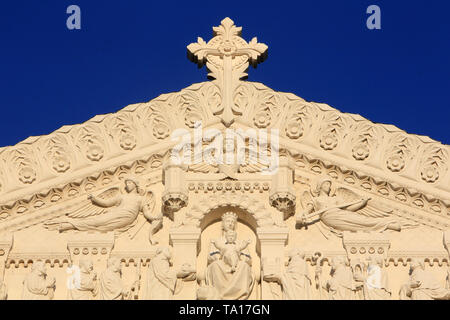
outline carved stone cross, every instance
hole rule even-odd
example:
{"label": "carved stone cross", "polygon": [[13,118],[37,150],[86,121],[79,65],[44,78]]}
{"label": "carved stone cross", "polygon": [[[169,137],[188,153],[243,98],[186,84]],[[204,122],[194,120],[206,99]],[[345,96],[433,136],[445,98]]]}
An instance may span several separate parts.
{"label": "carved stone cross", "polygon": [[187,47],[189,59],[197,63],[200,68],[206,63],[208,71],[208,78],[213,79],[215,83],[219,88],[222,96],[221,104],[213,113],[221,118],[224,125],[228,127],[234,122],[235,116],[242,114],[235,105],[233,97],[236,89],[239,85],[240,80],[247,78],[247,72],[250,62],[254,68],[259,63],[263,61],[267,54],[267,45],[257,42],[256,36],[248,44],[241,36],[242,27],[236,27],[230,18],[225,18],[218,27],[213,27],[214,32],[214,36],[207,44],[203,39],[199,37],[196,43],[192,43]]}

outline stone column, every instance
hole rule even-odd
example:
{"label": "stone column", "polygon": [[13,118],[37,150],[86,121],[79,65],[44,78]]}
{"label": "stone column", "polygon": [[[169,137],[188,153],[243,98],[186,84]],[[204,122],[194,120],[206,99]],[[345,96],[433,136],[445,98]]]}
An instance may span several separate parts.
{"label": "stone column", "polygon": [[[185,228],[179,228],[171,229],[169,235],[170,243],[173,247],[173,267],[178,271],[184,263],[189,263],[193,268],[197,270],[196,264],[198,251],[200,243],[201,228],[189,227]],[[187,281],[189,282],[184,282],[182,291],[173,298],[177,299],[183,299],[192,300],[196,299],[196,281]]]}
{"label": "stone column", "polygon": [[282,295],[281,288],[277,283],[270,281],[267,277],[270,275],[281,275],[284,268],[284,262],[285,258],[284,251],[288,238],[288,228],[270,227],[262,227],[257,229],[258,241],[259,239],[261,250],[261,280],[261,293],[260,298],[264,300],[268,300],[281,299]]}

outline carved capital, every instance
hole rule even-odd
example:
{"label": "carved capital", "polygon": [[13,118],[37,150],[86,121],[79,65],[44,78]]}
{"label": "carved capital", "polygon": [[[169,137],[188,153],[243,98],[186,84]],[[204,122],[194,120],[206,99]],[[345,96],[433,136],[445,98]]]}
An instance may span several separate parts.
{"label": "carved capital", "polygon": [[72,263],[75,261],[79,261],[82,258],[90,258],[94,260],[106,262],[114,246],[115,239],[114,238],[114,232],[110,232],[106,233],[85,234],[80,240],[80,237],[76,237],[73,239],[69,239],[67,245]]}
{"label": "carved capital", "polygon": [[283,155],[279,157],[279,166],[277,172],[273,175],[272,180],[269,200],[271,205],[280,211],[284,213],[285,219],[295,211],[295,203],[296,198],[295,193],[293,188],[294,176],[294,166],[290,158]]}
{"label": "carved capital", "polygon": [[387,236],[381,233],[369,232],[349,232],[345,231],[343,234],[343,245],[347,253],[347,257],[348,257],[351,263],[357,261],[363,262],[370,258],[375,257],[381,257],[386,260],[390,246],[390,241]]}
{"label": "carved capital", "polygon": [[182,165],[175,164],[172,162],[170,162],[164,166],[163,173],[163,181],[165,186],[165,190],[162,196],[162,201],[164,208],[167,212],[172,213],[176,212],[187,205],[188,201],[188,192],[185,186],[185,171]]}

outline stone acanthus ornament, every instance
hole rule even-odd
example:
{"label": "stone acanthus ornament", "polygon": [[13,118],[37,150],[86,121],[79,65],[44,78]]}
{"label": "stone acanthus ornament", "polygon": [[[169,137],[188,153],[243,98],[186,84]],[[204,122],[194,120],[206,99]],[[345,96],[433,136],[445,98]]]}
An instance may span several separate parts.
{"label": "stone acanthus ornament", "polygon": [[123,232],[128,230],[133,227],[140,212],[142,211],[146,219],[151,223],[152,227],[149,236],[150,243],[154,244],[152,237],[154,231],[161,227],[162,219],[162,213],[156,211],[154,195],[151,191],[146,192],[139,188],[139,184],[136,178],[126,178],[124,181],[124,190],[122,191],[117,188],[109,189],[98,196],[88,195],[88,203],[85,203],[77,209],[67,214],[65,218],[60,218],[47,222],[46,225],[49,229],[56,228],[60,232],[71,230],[109,232],[107,231]]}
{"label": "stone acanthus ornament", "polygon": [[336,190],[332,190],[332,179],[323,177],[318,180],[315,190],[305,191],[302,198],[303,204],[303,211],[297,215],[297,222],[301,225],[307,225],[319,221],[321,230],[326,237],[331,232],[341,237],[343,231],[371,231],[382,232],[388,230],[401,231],[403,228],[416,226],[417,224],[406,221],[400,219],[393,216],[393,210],[369,203],[370,199],[361,197],[347,188],[340,188]]}
{"label": "stone acanthus ornament", "polygon": [[26,277],[23,282],[22,300],[52,300],[54,296],[54,292],[56,287],[56,279],[53,277],[47,275],[47,269],[44,262],[38,261],[33,264],[31,272]]}
{"label": "stone acanthus ornament", "polygon": [[99,282],[99,287],[98,300],[131,300],[133,297],[133,292],[139,290],[140,284],[138,280],[137,280],[132,284],[128,286],[122,282],[122,268],[120,259],[114,257],[108,258],[107,266],[106,270],[100,275]]}
{"label": "stone acanthus ornament", "polygon": [[221,104],[212,112],[220,117],[224,125],[228,127],[234,122],[236,115],[242,115],[242,110],[238,109],[233,98],[241,80],[247,77],[246,71],[251,63],[254,67],[265,58],[267,48],[266,44],[258,43],[255,37],[248,44],[241,36],[242,27],[236,27],[231,19],[225,18],[218,27],[214,27],[214,38],[207,43],[199,37],[197,43],[193,43],[188,46],[188,52],[192,61],[197,63],[201,68],[205,63],[209,71],[208,76],[214,80],[215,84],[220,88],[221,96]]}
{"label": "stone acanthus ornament", "polygon": [[78,266],[75,266],[73,276],[71,277],[72,281],[69,286],[69,300],[94,300],[98,293],[98,281],[96,272],[94,271],[92,259],[81,258]]}
{"label": "stone acanthus ornament", "polygon": [[414,258],[410,261],[410,278],[408,282],[401,287],[399,295],[401,300],[450,300],[450,290],[443,287],[435,278],[431,271],[425,270],[424,262],[418,259]]}
{"label": "stone acanthus ornament", "polygon": [[155,257],[149,262],[148,273],[147,293],[145,299],[150,300],[171,300],[173,296],[181,291],[182,287],[183,281],[191,281],[195,280],[196,270],[191,265],[186,263],[182,265],[181,269],[177,271],[170,267],[171,264],[172,254],[169,247],[164,246],[157,249]]}

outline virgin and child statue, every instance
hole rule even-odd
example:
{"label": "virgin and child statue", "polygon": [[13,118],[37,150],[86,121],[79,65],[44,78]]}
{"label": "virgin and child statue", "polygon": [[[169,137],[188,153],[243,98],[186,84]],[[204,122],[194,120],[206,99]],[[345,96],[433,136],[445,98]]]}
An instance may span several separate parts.
{"label": "virgin and child statue", "polygon": [[211,241],[208,257],[208,265],[206,271],[206,285],[214,290],[216,299],[231,300],[241,300],[248,299],[252,291],[255,282],[251,269],[251,257],[247,247],[251,241],[247,240],[238,240],[236,231],[237,215],[232,212],[228,212],[222,215],[222,237]]}

